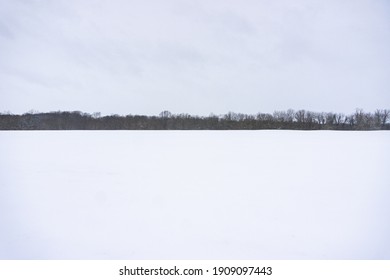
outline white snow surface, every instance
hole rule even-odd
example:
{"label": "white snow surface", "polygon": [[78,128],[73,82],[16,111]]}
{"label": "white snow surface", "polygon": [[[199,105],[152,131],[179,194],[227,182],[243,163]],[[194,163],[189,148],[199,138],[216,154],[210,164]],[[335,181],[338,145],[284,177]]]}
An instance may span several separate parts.
{"label": "white snow surface", "polygon": [[301,131],[0,131],[0,259],[390,259],[390,132],[382,131],[364,132]]}

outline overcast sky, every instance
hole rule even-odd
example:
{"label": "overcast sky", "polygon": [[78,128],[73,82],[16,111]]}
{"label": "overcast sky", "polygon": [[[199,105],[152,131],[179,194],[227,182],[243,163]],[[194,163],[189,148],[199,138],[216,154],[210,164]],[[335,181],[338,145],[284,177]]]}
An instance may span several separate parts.
{"label": "overcast sky", "polygon": [[163,110],[203,115],[224,113],[231,111],[246,113],[271,112],[288,108],[351,113],[358,107],[370,111],[381,108],[390,108],[390,0],[145,0],[0,0],[0,112],[24,113],[32,109],[40,111],[79,110],[91,113],[99,111],[103,114],[157,114]]}

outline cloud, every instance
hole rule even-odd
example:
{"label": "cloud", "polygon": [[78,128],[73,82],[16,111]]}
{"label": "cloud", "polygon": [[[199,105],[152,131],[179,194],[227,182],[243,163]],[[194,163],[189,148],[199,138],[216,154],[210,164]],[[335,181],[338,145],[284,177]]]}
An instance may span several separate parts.
{"label": "cloud", "polygon": [[323,111],[350,111],[359,106],[368,110],[390,106],[388,81],[390,36],[389,4],[385,1],[360,0],[356,1],[256,1],[252,0],[236,1],[185,1],[181,0],[157,1],[126,1],[122,0],[76,1],[26,1],[0,1],[0,111],[24,112],[33,109],[42,111],[61,110],[83,110],[88,112],[157,114],[164,109],[195,114],[222,113],[230,110],[251,113],[260,111],[271,112],[276,109],[299,108]]}

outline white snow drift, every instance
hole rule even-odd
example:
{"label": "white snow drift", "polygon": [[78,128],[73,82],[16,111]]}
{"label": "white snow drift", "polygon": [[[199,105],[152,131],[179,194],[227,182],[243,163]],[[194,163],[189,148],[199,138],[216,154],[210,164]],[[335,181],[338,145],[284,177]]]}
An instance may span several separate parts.
{"label": "white snow drift", "polygon": [[45,131],[14,132],[0,131],[0,258],[5,259],[390,259],[390,132],[214,131]]}

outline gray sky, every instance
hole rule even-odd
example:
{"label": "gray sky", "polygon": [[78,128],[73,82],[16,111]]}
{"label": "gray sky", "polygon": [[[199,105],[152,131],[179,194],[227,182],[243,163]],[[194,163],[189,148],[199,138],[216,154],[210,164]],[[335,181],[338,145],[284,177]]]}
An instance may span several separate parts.
{"label": "gray sky", "polygon": [[176,113],[187,113],[204,115],[225,113],[231,111],[246,113],[269,112],[291,108],[318,111],[333,111],[349,113],[359,107],[369,111],[390,106],[390,2],[386,0],[148,0],[11,0],[0,0],[0,111],[23,113],[32,109],[40,111],[79,110],[92,113],[98,111],[104,114],[157,114],[164,109]]}

